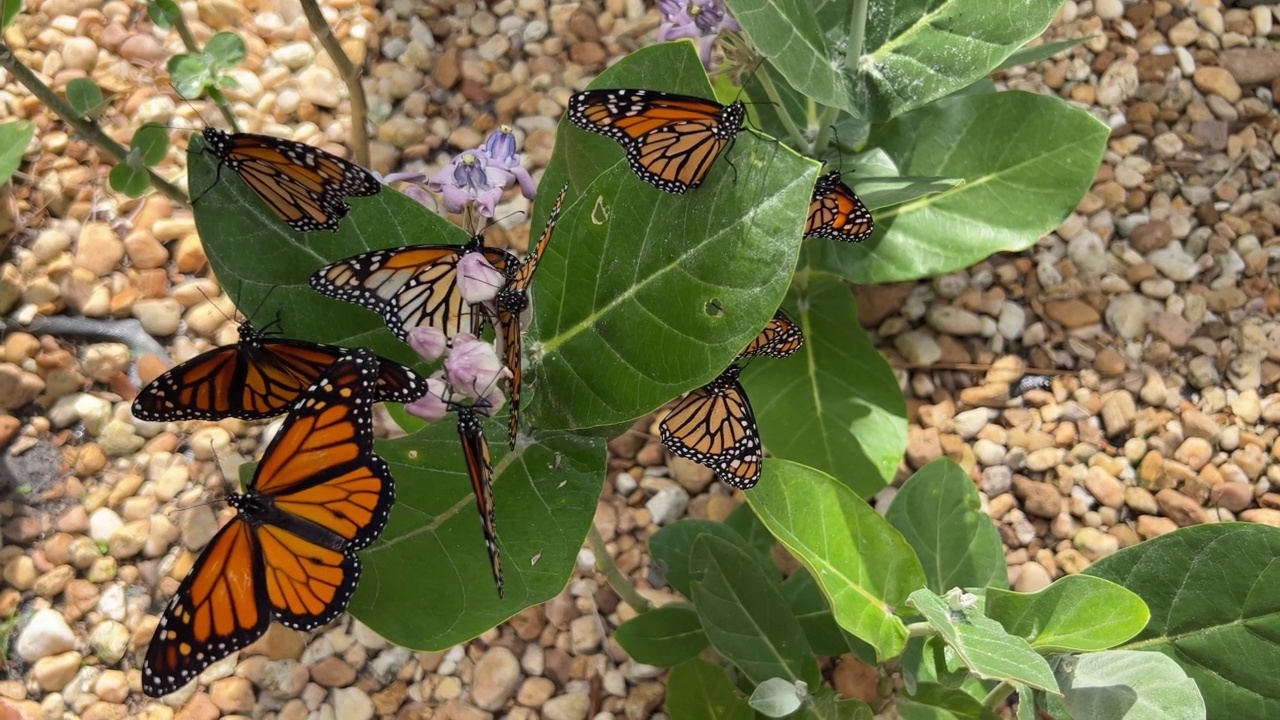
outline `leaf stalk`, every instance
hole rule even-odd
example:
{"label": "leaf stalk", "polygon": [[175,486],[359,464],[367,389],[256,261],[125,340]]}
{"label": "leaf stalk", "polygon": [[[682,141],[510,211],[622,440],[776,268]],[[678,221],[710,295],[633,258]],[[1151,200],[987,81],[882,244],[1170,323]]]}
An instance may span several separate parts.
{"label": "leaf stalk", "polygon": [[605,542],[596,525],[592,523],[587,536],[588,542],[595,556],[595,563],[597,570],[603,574],[607,583],[619,596],[623,600],[639,613],[644,613],[653,609],[652,605],[640,594],[632,581],[621,572],[609,551]]}
{"label": "leaf stalk", "polygon": [[867,20],[869,0],[852,0],[852,11],[850,21],[849,33],[844,64],[846,72],[855,71],[865,42],[865,29]]}
{"label": "leaf stalk", "polygon": [[331,59],[347,87],[352,110],[351,134],[351,144],[354,163],[367,167],[370,159],[369,137],[367,129],[368,113],[365,95],[360,79],[360,69],[356,67],[347,56],[323,16],[316,0],[301,0],[302,8],[312,30]]}

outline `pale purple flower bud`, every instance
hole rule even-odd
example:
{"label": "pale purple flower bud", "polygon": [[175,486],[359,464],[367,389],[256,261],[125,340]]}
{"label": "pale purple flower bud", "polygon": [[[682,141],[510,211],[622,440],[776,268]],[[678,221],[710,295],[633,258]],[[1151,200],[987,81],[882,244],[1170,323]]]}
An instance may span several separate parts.
{"label": "pale purple flower bud", "polygon": [[511,377],[511,372],[502,362],[493,346],[467,333],[459,333],[454,337],[452,347],[444,364],[444,370],[450,386],[463,396],[475,399],[481,399],[491,395],[501,379]]}
{"label": "pale purple flower bud", "polygon": [[447,339],[443,331],[434,327],[416,327],[408,333],[408,344],[425,362],[432,363],[439,359],[443,354],[447,345]]}
{"label": "pale purple flower bud", "polygon": [[516,150],[516,139],[510,126],[504,125],[491,134],[479,152],[483,152],[492,164],[508,171],[513,175],[520,185],[522,195],[531,201],[536,198],[536,187],[528,171],[521,164],[521,159]]}
{"label": "pale purple flower bud", "polygon": [[457,264],[458,290],[465,301],[473,305],[487,302],[493,299],[506,283],[506,276],[492,265],[481,252],[469,252],[462,255]]}
{"label": "pale purple flower bud", "polygon": [[435,422],[441,420],[448,412],[448,403],[443,399],[450,391],[446,383],[442,378],[434,376],[427,379],[427,392],[420,398],[404,405],[405,411],[429,422]]}
{"label": "pale purple flower bud", "polygon": [[715,38],[723,31],[741,32],[741,26],[735,19],[728,15],[722,0],[659,0],[659,8],[663,16],[659,29],[658,38],[660,42],[686,38],[695,39],[699,47],[699,53],[705,67],[711,69],[711,53]]}

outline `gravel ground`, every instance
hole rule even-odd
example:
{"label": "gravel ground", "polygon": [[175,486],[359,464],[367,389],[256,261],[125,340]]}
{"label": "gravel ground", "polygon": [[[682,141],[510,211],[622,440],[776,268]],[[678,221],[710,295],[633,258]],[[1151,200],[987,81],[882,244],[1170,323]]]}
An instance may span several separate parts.
{"label": "gravel ground", "polygon": [[[1027,253],[999,255],[961,273],[858,293],[863,323],[895,366],[908,397],[911,428],[902,476],[945,454],[971,472],[1005,541],[1013,586],[1031,591],[1133,543],[1191,524],[1237,520],[1280,525],[1280,390],[1279,190],[1276,169],[1280,56],[1272,39],[1280,7],[1225,8],[1219,0],[1068,1],[1045,39],[1093,36],[1066,56],[1005,75],[1007,87],[1059,95],[1088,109],[1114,129],[1104,163],[1077,211]],[[589,550],[564,594],[465,645],[438,654],[402,651],[347,617],[308,637],[276,625],[259,644],[208,669],[194,686],[158,702],[140,695],[139,652],[155,628],[160,601],[170,595],[227,512],[207,506],[175,512],[223,493],[223,474],[254,454],[262,428],[237,421],[167,425],[135,422],[124,401],[161,366],[151,357],[133,363],[126,345],[9,331],[0,354],[1,618],[10,643],[0,702],[29,718],[211,718],[236,715],[287,718],[641,718],[661,715],[665,673],[629,660],[610,635],[632,613],[593,571]],[[501,122],[514,120],[534,167],[545,166],[565,101],[610,60],[652,40],[658,14],[640,0],[550,5],[543,0],[443,3],[332,1],[324,9],[349,56],[365,64],[375,133],[374,170],[435,169]],[[26,322],[40,315],[135,318],[179,360],[235,338],[230,305],[210,273],[190,215],[159,196],[132,201],[106,190],[107,164],[0,71],[0,116],[28,117],[39,129],[22,174],[0,198],[0,235],[13,239],[0,271],[0,314]],[[199,128],[204,120],[164,89],[163,61],[181,48],[177,36],[150,29],[139,2],[33,1],[4,39],[55,88],[88,75],[114,96],[103,125],[122,140],[143,120]],[[234,28],[250,49],[231,97],[246,128],[341,149],[350,118],[345,91],[294,2],[203,0],[183,3],[197,40]],[[596,520],[618,563],[656,603],[672,599],[668,591],[647,589],[647,536],[680,516],[723,518],[741,501],[700,467],[665,457],[649,417],[616,442]],[[1011,402],[1009,382],[1029,367],[1071,371]],[[836,689],[857,696],[869,681],[851,657],[830,664]],[[528,230],[495,228],[489,236],[523,249]],[[180,182],[184,157],[175,148],[163,174]]]}

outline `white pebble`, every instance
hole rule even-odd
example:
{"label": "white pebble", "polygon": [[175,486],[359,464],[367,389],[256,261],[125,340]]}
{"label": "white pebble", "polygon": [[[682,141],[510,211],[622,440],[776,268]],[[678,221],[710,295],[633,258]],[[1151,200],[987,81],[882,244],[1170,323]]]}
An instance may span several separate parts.
{"label": "white pebble", "polygon": [[116,621],[121,621],[125,620],[126,602],[125,594],[122,586],[116,583],[111,583],[103,591],[97,604],[97,609],[105,618]]}
{"label": "white pebble", "polygon": [[103,507],[94,511],[89,518],[89,536],[96,542],[102,543],[107,541],[116,530],[123,525],[123,521],[117,513],[109,508]]}
{"label": "white pebble", "polygon": [[689,503],[689,494],[684,488],[677,485],[671,485],[660,490],[644,505],[650,512],[654,523],[660,526],[679,519],[683,514]]}
{"label": "white pebble", "polygon": [[33,662],[39,659],[75,649],[75,636],[63,617],[58,611],[46,608],[37,611],[26,624],[18,638],[15,649],[19,657],[27,662]]}

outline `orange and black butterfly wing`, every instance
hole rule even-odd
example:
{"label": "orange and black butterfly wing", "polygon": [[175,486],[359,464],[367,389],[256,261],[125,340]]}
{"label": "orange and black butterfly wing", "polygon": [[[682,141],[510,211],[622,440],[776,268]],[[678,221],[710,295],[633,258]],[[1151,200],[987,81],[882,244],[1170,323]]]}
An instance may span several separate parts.
{"label": "orange and black butterfly wing", "polygon": [[511,372],[510,385],[510,401],[508,418],[509,446],[514,449],[519,430],[519,412],[522,389],[522,331],[518,313],[499,310],[497,314],[498,321],[497,328],[504,363]]}
{"label": "orange and black butterfly wing", "polygon": [[732,486],[745,490],[754,486],[758,480],[763,452],[754,415],[744,390],[738,380],[740,369],[732,365],[711,383],[690,393],[675,405],[659,426],[660,440],[671,453],[713,469],[721,480]]}
{"label": "orange and black butterfly wing", "polygon": [[[345,347],[294,340],[278,340],[263,343],[263,349],[270,354],[274,365],[285,368],[300,378],[308,378],[308,382],[312,382],[342,356],[350,351]],[[378,372],[375,389],[374,401],[407,403],[420,398],[426,391],[426,381],[419,374],[399,363],[385,358],[377,357]]]}
{"label": "orange and black butterfly wing", "polygon": [[[151,422],[165,422],[195,419],[214,420],[233,416],[242,417],[240,403],[235,396],[235,389],[243,377],[244,360],[240,343],[220,347],[201,354],[168,370],[143,388],[132,403],[131,411],[139,419]],[[243,419],[257,419],[268,415],[252,415]]]}
{"label": "orange and black butterfly wing", "polygon": [[451,338],[462,332],[476,332],[480,313],[464,299],[458,289],[457,265],[466,252],[483,251],[492,264],[496,260],[506,266],[509,257],[504,251],[482,247],[482,238],[477,236],[467,245],[433,245],[413,246],[363,253],[323,267],[310,277],[311,286],[323,294],[358,305],[381,315],[389,329],[402,341],[407,342],[409,330],[419,327],[435,327]]}
{"label": "orange and black butterfly wing", "polygon": [[504,587],[496,524],[496,514],[492,484],[492,467],[488,445],[477,409],[469,406],[455,406],[458,417],[458,431],[470,480],[480,516],[487,551],[490,559],[491,569],[499,596],[503,597]]}
{"label": "orange and black butterfly wing", "polygon": [[815,237],[846,242],[860,242],[870,237],[874,230],[874,222],[870,212],[858,196],[843,182],[839,171],[831,171],[820,177],[815,186],[804,234],[805,238]]}
{"label": "orange and black butterfly wing", "polygon": [[283,220],[296,230],[306,232],[322,230],[334,231],[351,208],[343,198],[351,196],[369,196],[381,191],[382,185],[372,173],[348,161],[312,146],[278,137],[244,133],[230,134],[208,127],[203,133],[208,150],[218,158],[220,164],[230,168]]}
{"label": "orange and black butterfly wing", "polygon": [[759,335],[739,354],[738,358],[765,356],[780,359],[791,356],[803,345],[804,339],[799,326],[780,308]]}
{"label": "orange and black butterfly wing", "polygon": [[681,194],[701,184],[715,161],[734,140],[743,127],[746,107],[739,101],[726,106],[703,98],[645,90],[621,89],[584,91],[571,96],[568,113],[571,122],[583,129],[610,137],[623,146],[630,166],[641,179],[667,192]]}
{"label": "orange and black butterfly wing", "polygon": [[370,349],[353,350],[333,364],[303,395],[264,454],[250,486],[253,492],[271,499],[276,509],[323,531],[321,539],[334,538],[328,544],[355,551],[370,545],[382,532],[394,502],[392,478],[386,463],[373,452],[372,407],[377,374],[377,357]]}
{"label": "orange and black butterfly wing", "polygon": [[308,538],[306,532],[295,533],[281,525],[261,524],[256,530],[262,565],[267,607],[282,624],[297,630],[308,631],[329,623],[344,612],[357,587],[361,572],[359,558],[350,550],[335,549],[316,538]]}
{"label": "orange and black butterfly wing", "polygon": [[205,549],[164,610],[147,652],[142,671],[142,688],[147,696],[158,697],[181,688],[211,664],[255,641],[265,633],[270,622],[261,552],[252,524],[237,516],[219,531]]}

